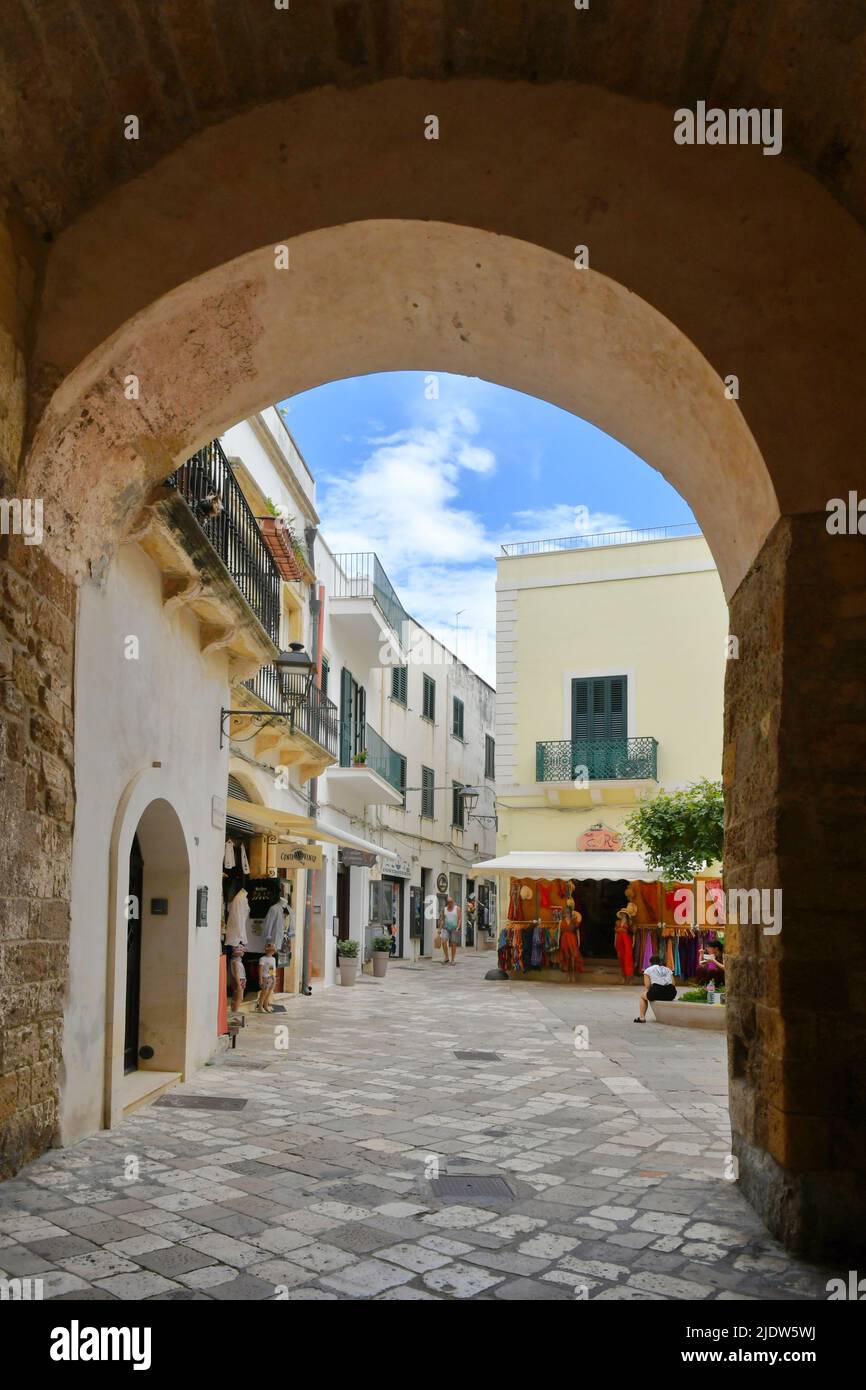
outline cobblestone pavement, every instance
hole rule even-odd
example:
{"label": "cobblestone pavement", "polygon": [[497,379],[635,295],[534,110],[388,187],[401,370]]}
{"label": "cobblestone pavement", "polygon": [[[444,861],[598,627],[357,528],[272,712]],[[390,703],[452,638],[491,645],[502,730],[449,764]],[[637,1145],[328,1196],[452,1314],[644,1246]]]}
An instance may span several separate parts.
{"label": "cobblestone pavement", "polygon": [[[61,1299],[496,1299],[685,1300],[823,1299],[829,1272],[794,1260],[772,1241],[723,1171],[729,1148],[723,1035],[633,1024],[637,989],[484,982],[492,957],[463,956],[456,966],[391,964],[385,982],[360,977],[355,987],[287,1000],[286,1014],[251,1015],[237,1045],[165,1098],[134,1113],[118,1129],[44,1156],[0,1188],[0,1268],[6,1276],[40,1276],[46,1297]],[[430,1180],[437,1162],[442,1178],[473,1177],[475,1192],[437,1195]],[[493,1198],[476,1189],[481,1176],[504,1178],[510,1187]],[[219,1110],[183,1104],[211,1098],[223,1103]],[[495,1060],[458,1056],[480,1050],[496,1052]]]}

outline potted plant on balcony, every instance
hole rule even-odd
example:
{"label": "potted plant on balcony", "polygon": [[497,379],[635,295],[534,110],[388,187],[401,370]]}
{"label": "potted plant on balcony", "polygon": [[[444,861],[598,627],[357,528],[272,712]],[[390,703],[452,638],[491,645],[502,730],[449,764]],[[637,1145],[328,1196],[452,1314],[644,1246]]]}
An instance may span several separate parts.
{"label": "potted plant on balcony", "polygon": [[391,936],[381,935],[373,937],[372,948],[373,970],[374,977],[385,978],[391,946]]}
{"label": "potted plant on balcony", "polygon": [[354,985],[357,971],[359,943],[357,940],[338,940],[337,945],[337,951],[341,982],[341,986],[350,986]]}
{"label": "potted plant on balcony", "polygon": [[366,748],[358,752],[354,755],[353,762],[354,766],[366,766],[367,754]]}

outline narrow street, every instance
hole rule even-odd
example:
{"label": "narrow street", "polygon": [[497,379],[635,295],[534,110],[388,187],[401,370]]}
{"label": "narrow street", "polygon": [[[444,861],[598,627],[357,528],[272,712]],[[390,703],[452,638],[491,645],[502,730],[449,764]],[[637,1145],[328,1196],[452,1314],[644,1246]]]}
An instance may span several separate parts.
{"label": "narrow street", "polygon": [[[286,1013],[248,1017],[235,1050],[220,1055],[190,1081],[95,1138],[46,1154],[0,1188],[0,1274],[43,1279],[46,1299],[665,1299],[822,1299],[831,1274],[795,1260],[770,1238],[724,1172],[729,1147],[724,1034],[632,1024],[639,990],[485,982],[492,955],[464,954],[456,965],[391,963],[385,982],[360,976],[355,987],[284,999]],[[435,1191],[436,1164],[451,1191]]]}

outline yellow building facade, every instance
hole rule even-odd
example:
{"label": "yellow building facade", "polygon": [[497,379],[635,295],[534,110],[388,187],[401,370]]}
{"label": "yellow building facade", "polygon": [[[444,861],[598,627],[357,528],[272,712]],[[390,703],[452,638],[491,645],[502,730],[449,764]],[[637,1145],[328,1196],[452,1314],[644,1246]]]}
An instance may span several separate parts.
{"label": "yellow building facade", "polygon": [[610,878],[636,877],[634,855],[616,859],[623,822],[641,799],[721,775],[723,694],[726,660],[735,659],[736,639],[728,636],[726,602],[708,543],[698,534],[633,539],[637,532],[590,542],[585,537],[510,547],[497,564],[497,857],[545,853],[578,875],[582,864],[598,878],[599,853],[610,853]]}

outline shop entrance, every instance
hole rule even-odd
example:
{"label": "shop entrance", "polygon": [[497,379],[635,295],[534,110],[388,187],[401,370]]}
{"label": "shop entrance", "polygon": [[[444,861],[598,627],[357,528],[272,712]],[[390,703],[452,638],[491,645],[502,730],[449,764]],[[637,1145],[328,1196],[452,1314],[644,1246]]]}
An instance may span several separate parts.
{"label": "shop entrance", "polygon": [[135,834],[130,851],[127,908],[126,984],[124,1050],[124,1073],[128,1074],[138,1069],[141,965],[141,916],[143,897],[143,859],[137,833]]}
{"label": "shop entrance", "polygon": [[616,912],[626,904],[625,890],[628,886],[628,879],[616,880],[605,879],[600,881],[584,880],[579,882],[577,906],[583,917],[580,929],[581,949],[585,957],[614,960],[615,956],[614,931]]}

